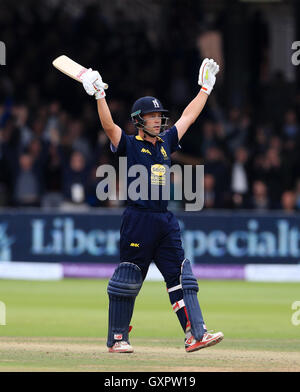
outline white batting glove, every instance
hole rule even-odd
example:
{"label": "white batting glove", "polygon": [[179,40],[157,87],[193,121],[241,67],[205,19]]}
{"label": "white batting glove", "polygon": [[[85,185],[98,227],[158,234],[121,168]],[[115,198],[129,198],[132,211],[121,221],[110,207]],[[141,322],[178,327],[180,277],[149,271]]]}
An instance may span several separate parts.
{"label": "white batting glove", "polygon": [[86,92],[90,95],[94,95],[96,99],[100,99],[105,97],[106,95],[104,89],[104,84],[100,75],[98,71],[93,71],[90,67],[87,71],[82,74],[81,78],[83,86]]}
{"label": "white batting glove", "polygon": [[216,79],[215,75],[219,72],[219,65],[212,59],[205,58],[202,63],[199,72],[198,85],[202,86],[201,91],[202,91],[209,95],[211,92],[214,86]]}

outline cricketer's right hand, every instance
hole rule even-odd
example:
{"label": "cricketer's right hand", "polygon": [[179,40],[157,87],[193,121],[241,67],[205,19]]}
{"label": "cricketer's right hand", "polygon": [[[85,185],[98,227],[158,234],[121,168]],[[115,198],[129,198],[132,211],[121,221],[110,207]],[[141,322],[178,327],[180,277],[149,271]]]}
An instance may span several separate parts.
{"label": "cricketer's right hand", "polygon": [[104,89],[104,84],[100,75],[98,71],[94,71],[90,68],[85,72],[84,72],[81,78],[83,86],[86,92],[90,95],[94,95],[96,99],[100,99],[105,97],[106,95]]}

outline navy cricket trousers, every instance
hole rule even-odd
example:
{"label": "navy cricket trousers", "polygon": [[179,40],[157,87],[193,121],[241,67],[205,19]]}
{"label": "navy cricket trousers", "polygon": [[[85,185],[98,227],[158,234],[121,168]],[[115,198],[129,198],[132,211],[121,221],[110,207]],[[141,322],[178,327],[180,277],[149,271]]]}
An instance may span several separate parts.
{"label": "navy cricket trousers", "polygon": [[184,251],[182,247],[179,224],[173,213],[169,211],[163,212],[155,212],[147,210],[143,210],[132,206],[128,206],[123,213],[120,234],[120,256],[121,262],[130,262],[136,264],[142,271],[143,280],[145,279],[150,263],[154,262],[163,276],[167,286],[169,288],[179,283],[179,277],[181,273],[181,265],[184,259]]}

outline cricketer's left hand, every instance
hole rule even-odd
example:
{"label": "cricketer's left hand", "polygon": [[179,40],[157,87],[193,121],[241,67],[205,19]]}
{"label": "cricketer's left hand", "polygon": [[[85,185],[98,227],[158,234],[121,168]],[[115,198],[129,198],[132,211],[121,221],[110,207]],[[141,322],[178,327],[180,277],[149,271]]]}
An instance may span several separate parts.
{"label": "cricketer's left hand", "polygon": [[201,91],[202,91],[209,95],[211,92],[214,86],[216,79],[215,75],[219,72],[219,65],[212,59],[205,58],[202,63],[199,72],[198,85],[202,86]]}

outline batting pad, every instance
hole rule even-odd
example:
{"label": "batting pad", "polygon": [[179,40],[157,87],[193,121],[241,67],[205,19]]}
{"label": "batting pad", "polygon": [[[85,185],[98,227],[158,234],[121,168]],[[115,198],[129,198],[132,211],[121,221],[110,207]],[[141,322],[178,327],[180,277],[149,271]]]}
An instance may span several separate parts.
{"label": "batting pad", "polygon": [[203,336],[206,331],[201,310],[198,302],[197,293],[199,289],[197,280],[192,271],[191,264],[189,260],[185,259],[182,264],[181,279],[181,283],[183,291],[183,297],[186,308],[191,325],[191,330],[192,334],[196,340],[201,340]]}
{"label": "batting pad", "polygon": [[108,333],[107,346],[111,348],[116,341],[127,341],[129,344],[128,334],[130,321],[132,317],[134,307],[135,299],[138,294],[143,282],[141,270],[138,266],[132,263],[121,263],[116,269],[108,284],[107,290],[109,297],[109,320]]}

